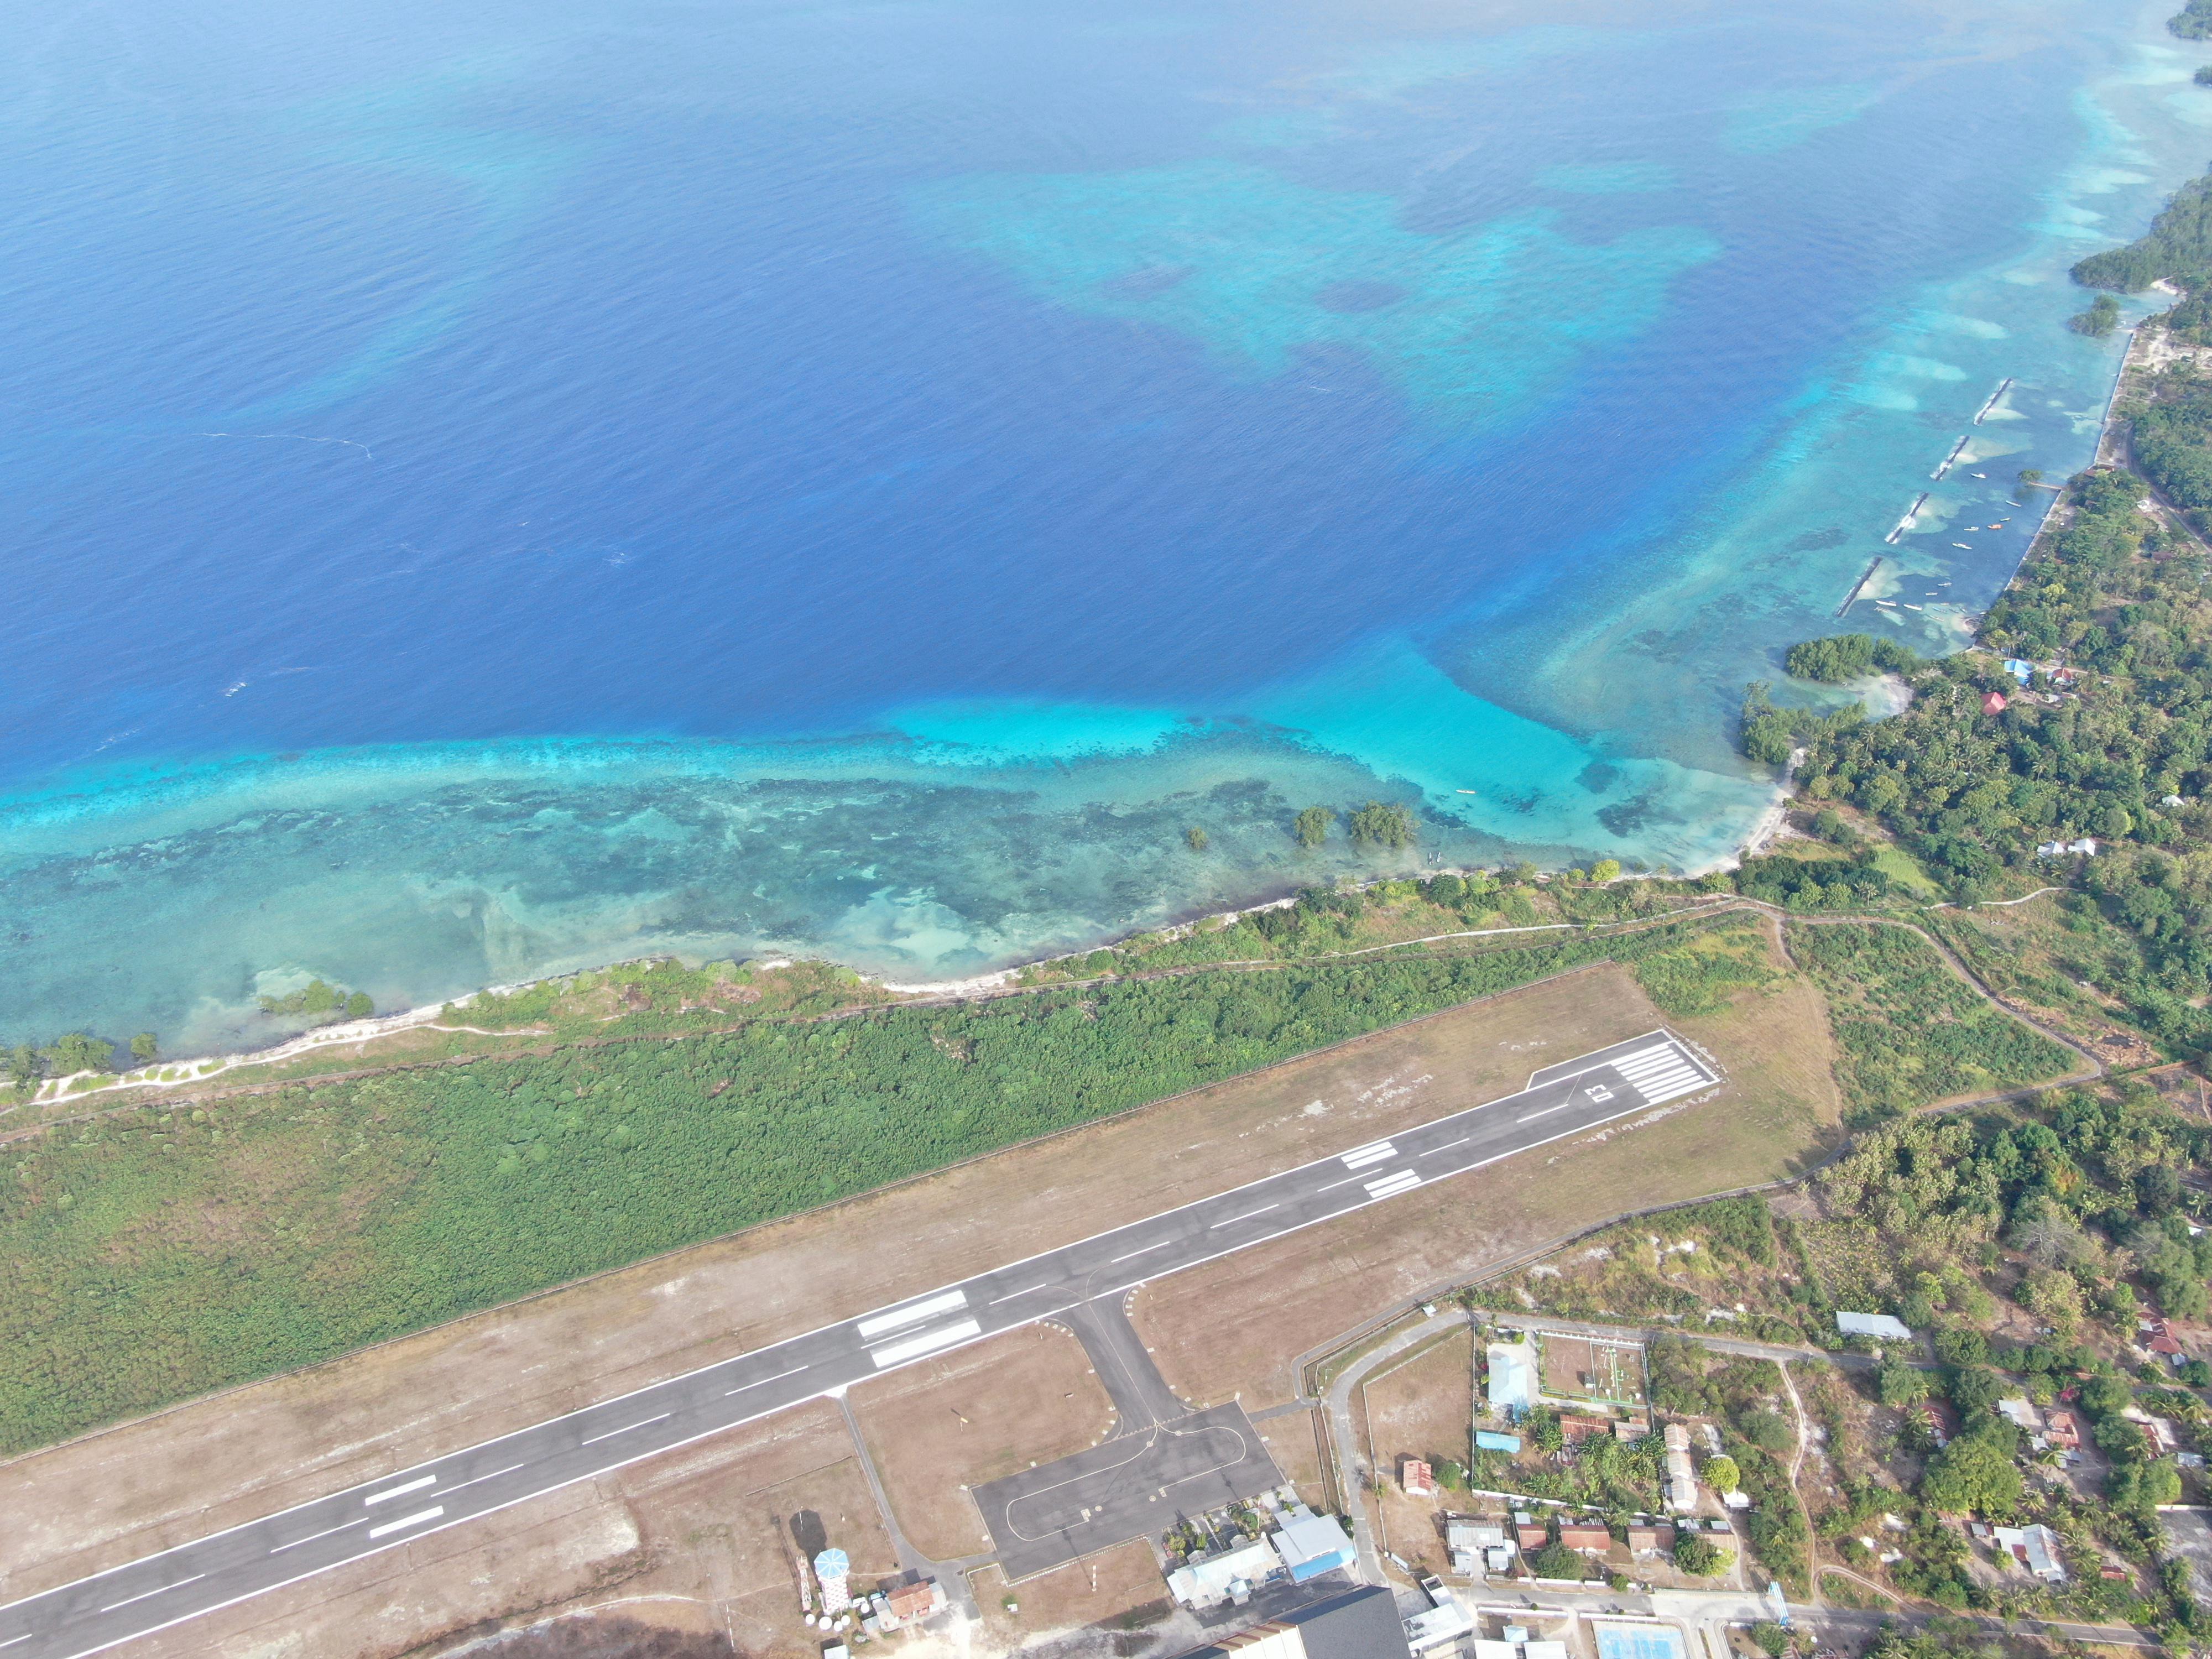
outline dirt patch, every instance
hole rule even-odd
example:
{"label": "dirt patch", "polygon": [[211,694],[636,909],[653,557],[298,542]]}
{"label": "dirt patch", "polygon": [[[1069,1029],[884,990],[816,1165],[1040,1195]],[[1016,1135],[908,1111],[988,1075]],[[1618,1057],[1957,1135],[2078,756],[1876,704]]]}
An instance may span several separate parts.
{"label": "dirt patch", "polygon": [[[629,1659],[706,1659],[815,1655],[821,1638],[801,1624],[792,1540],[792,1518],[805,1511],[852,1558],[854,1585],[866,1589],[895,1575],[896,1562],[841,1415],[829,1402],[815,1402],[739,1431],[368,1559],[143,1639],[131,1651],[165,1659],[216,1654],[228,1659],[319,1659],[336,1654],[383,1659],[427,1650],[505,1659],[600,1652],[588,1640],[647,1644],[603,1650]],[[541,1643],[586,1641],[580,1648]]]}
{"label": "dirt patch", "polygon": [[[970,1581],[983,1616],[983,1652],[1006,1652],[1043,1635],[1093,1626],[1133,1631],[1157,1626],[1174,1615],[1158,1561],[1146,1540],[1133,1541],[1027,1580],[1010,1591],[994,1566],[977,1572]],[[1011,1595],[1018,1605],[1009,1611],[1003,1601]]]}
{"label": "dirt patch", "polygon": [[1413,1497],[1404,1492],[1400,1480],[1404,1459],[1415,1456],[1436,1465],[1447,1458],[1465,1465],[1472,1448],[1472,1333],[1462,1328],[1372,1377],[1354,1392],[1354,1424],[1374,1480],[1366,1512],[1378,1520],[1382,1545],[1415,1565],[1442,1574],[1449,1565],[1440,1520],[1451,1501],[1448,1496]]}
{"label": "dirt patch", "polygon": [[915,1547],[933,1560],[988,1553],[993,1546],[967,1489],[1089,1447],[1112,1430],[1112,1407],[1077,1338],[1060,1325],[1046,1324],[1009,1332],[946,1356],[855,1387],[848,1395],[898,1522]]}
{"label": "dirt patch", "polygon": [[1276,1465],[1304,1503],[1318,1510],[1328,1506],[1329,1489],[1325,1477],[1320,1423],[1316,1411],[1291,1412],[1255,1425]]}

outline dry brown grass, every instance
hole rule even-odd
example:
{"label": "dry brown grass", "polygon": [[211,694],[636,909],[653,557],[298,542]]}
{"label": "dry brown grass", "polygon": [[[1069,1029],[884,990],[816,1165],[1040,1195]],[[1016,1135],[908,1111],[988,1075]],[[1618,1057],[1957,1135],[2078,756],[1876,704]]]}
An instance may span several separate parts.
{"label": "dry brown grass", "polygon": [[1113,1407],[1078,1340],[1062,1326],[1048,1324],[1018,1329],[854,1388],[849,1397],[898,1522],[917,1549],[934,1560],[986,1553],[992,1542],[967,1489],[1092,1445],[1114,1426]]}

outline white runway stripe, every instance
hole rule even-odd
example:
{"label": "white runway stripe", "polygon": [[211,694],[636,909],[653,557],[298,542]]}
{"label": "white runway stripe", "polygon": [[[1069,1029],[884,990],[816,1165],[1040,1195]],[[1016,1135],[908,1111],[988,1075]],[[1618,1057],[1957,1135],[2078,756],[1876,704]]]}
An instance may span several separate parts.
{"label": "white runway stripe", "polygon": [[907,1306],[859,1321],[855,1329],[864,1343],[883,1334],[966,1305],[965,1292],[955,1290],[933,1296]]}
{"label": "white runway stripe", "polygon": [[1346,1169],[1355,1170],[1387,1159],[1395,1155],[1395,1146],[1389,1141],[1384,1141],[1343,1153],[1340,1160]]}
{"label": "white runway stripe", "polygon": [[1366,1189],[1371,1198],[1379,1200],[1406,1191],[1422,1184],[1422,1177],[1408,1169],[1367,1183]]}
{"label": "white runway stripe", "polygon": [[871,1358],[877,1369],[884,1369],[980,1335],[981,1327],[977,1320],[970,1319],[871,1351]]}

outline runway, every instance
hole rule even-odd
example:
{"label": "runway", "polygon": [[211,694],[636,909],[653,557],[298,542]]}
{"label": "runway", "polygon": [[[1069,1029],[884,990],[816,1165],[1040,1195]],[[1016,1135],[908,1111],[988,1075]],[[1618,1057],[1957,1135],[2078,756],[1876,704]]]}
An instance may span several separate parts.
{"label": "runway", "polygon": [[884,1372],[1337,1218],[1717,1085],[1717,1070],[1663,1030],[1536,1073],[1525,1091],[860,1316],[574,1412],[1,1607],[0,1659],[75,1659],[751,1421]]}

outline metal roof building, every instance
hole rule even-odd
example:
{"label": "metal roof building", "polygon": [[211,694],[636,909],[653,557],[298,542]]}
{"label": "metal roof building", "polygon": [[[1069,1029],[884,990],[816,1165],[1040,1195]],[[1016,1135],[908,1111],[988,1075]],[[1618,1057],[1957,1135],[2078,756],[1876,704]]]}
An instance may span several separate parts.
{"label": "metal roof building", "polygon": [[1380,1587],[1364,1586],[1314,1602],[1185,1656],[1183,1659],[1410,1659],[1406,1634],[1391,1591]]}

